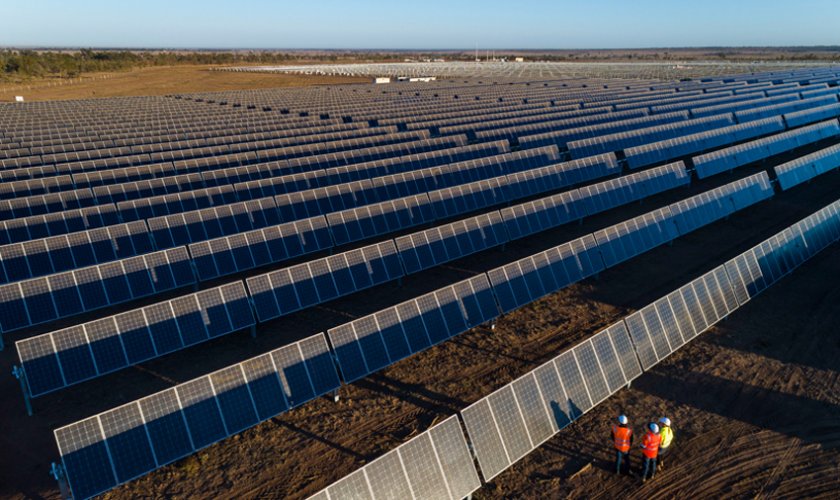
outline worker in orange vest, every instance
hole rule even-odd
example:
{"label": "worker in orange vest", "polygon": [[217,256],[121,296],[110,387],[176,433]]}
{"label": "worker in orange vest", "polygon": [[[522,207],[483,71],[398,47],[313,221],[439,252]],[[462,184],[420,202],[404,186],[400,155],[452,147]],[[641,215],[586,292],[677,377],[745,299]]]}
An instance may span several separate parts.
{"label": "worker in orange vest", "polygon": [[656,471],[656,461],[658,454],[661,438],[659,431],[659,426],[655,423],[648,424],[648,430],[642,440],[641,445],[644,458],[644,467],[642,477],[642,482],[647,481],[648,472],[650,469],[650,478],[653,479]]}
{"label": "worker in orange vest", "polygon": [[623,414],[618,417],[618,424],[612,426],[612,438],[616,452],[616,475],[621,473],[622,462],[624,462],[626,471],[629,473],[630,467],[630,460],[629,453],[633,439],[633,434],[632,430],[629,426],[629,419]]}

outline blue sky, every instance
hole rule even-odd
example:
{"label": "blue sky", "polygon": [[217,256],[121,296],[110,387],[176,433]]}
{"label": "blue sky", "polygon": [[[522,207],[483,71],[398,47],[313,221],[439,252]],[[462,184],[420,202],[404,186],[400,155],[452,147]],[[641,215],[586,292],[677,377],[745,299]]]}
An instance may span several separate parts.
{"label": "blue sky", "polygon": [[425,0],[421,2],[366,0],[227,1],[213,0],[22,0],[0,0],[0,45],[111,47],[243,48],[377,48],[418,49],[473,48],[477,42],[479,48],[591,48],[780,45],[840,45],[840,0],[696,0],[692,1],[638,0],[590,0],[456,1]]}

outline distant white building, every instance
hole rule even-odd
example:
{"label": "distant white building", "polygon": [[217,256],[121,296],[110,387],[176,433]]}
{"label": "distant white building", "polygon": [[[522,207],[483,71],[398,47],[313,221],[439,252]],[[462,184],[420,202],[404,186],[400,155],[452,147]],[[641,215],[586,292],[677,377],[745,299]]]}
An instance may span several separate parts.
{"label": "distant white building", "polygon": [[374,83],[379,84],[386,84],[391,82],[391,78],[387,77],[377,77],[374,79]]}
{"label": "distant white building", "polygon": [[524,57],[517,57],[513,60],[516,62],[524,62]]}

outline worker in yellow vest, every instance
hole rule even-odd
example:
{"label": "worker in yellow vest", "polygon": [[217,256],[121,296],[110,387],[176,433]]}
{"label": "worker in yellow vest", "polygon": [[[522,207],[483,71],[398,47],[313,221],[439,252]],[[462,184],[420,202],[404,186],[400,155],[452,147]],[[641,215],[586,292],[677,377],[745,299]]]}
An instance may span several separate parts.
{"label": "worker in yellow vest", "polygon": [[660,433],[661,438],[660,441],[658,457],[658,468],[660,471],[663,467],[664,458],[673,447],[674,433],[672,428],[670,419],[666,417],[662,417],[659,421]]}

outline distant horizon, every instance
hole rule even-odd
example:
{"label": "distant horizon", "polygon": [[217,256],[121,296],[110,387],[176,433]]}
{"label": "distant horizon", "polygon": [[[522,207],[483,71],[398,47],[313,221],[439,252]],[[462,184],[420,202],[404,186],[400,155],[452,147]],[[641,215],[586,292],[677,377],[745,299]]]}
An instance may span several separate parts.
{"label": "distant horizon", "polygon": [[0,45],[0,50],[81,50],[85,49],[105,51],[112,50],[147,51],[166,51],[171,50],[188,51],[214,51],[218,52],[233,51],[260,51],[293,52],[319,51],[332,52],[392,52],[396,53],[411,52],[462,52],[467,53],[477,51],[481,53],[488,51],[533,52],[537,53],[552,52],[613,51],[673,50],[677,51],[735,49],[741,50],[756,49],[779,49],[840,50],[840,44],[834,45],[725,45],[703,46],[662,46],[640,47],[594,47],[572,48],[529,48],[493,47],[485,48],[481,47],[449,48],[429,48],[349,47],[345,48],[327,47],[232,47],[168,46],[136,46],[36,45]]}
{"label": "distant horizon", "polygon": [[836,0],[708,0],[690,3],[667,0],[564,0],[523,0],[515,4],[499,0],[484,0],[480,2],[454,2],[447,0],[425,0],[421,3],[396,3],[383,0],[313,0],[309,2],[266,0],[180,0],[150,0],[118,3],[101,0],[30,0],[26,2],[5,2],[0,7],[5,29],[0,32],[0,46],[62,49],[101,47],[124,49],[193,50],[475,50],[512,50],[606,50],[670,48],[749,47],[807,47],[840,45],[837,27],[840,16],[840,3]]}

